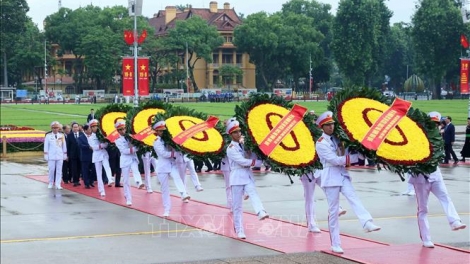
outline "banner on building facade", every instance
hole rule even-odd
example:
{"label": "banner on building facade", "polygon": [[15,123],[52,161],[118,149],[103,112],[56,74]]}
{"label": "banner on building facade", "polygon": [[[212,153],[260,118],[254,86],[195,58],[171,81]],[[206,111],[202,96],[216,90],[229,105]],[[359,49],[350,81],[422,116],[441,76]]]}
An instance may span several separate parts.
{"label": "banner on building facade", "polygon": [[469,89],[468,78],[469,70],[470,58],[461,58],[461,63],[460,82],[460,93],[463,94],[467,94],[469,93]]}
{"label": "banner on building facade", "polygon": [[133,79],[134,73],[134,58],[132,57],[123,57],[122,66],[122,83],[123,89],[122,91],[124,96],[130,96],[134,95],[134,77]]}
{"label": "banner on building facade", "polygon": [[149,94],[149,73],[148,69],[149,65],[149,59],[148,57],[146,58],[138,58],[138,92],[140,96],[148,96]]}

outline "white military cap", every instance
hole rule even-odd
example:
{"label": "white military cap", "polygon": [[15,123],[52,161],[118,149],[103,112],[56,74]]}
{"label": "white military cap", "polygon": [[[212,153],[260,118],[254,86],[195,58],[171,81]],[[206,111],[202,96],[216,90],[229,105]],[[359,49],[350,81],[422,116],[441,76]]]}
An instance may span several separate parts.
{"label": "white military cap", "polygon": [[57,121],[53,121],[50,125],[51,128],[55,128],[56,127],[60,128],[61,126],[61,124]]}
{"label": "white military cap", "polygon": [[235,120],[232,121],[227,124],[226,133],[229,134],[233,133],[233,132],[241,130],[240,125],[239,127],[239,122]]}
{"label": "white military cap", "polygon": [[155,130],[166,130],[166,125],[165,121],[158,121],[158,122],[154,124],[152,128]]}
{"label": "white military cap", "polygon": [[90,127],[95,126],[97,126],[99,122],[98,121],[97,119],[93,119],[91,120],[90,120],[88,124]]}
{"label": "white military cap", "polygon": [[441,120],[441,114],[438,112],[435,111],[428,113],[428,115],[431,119],[432,121],[436,122],[440,122]]}
{"label": "white military cap", "polygon": [[330,111],[326,111],[320,115],[316,121],[316,124],[320,127],[321,127],[326,124],[335,123],[335,121],[333,119],[333,113]]}
{"label": "white military cap", "polygon": [[122,128],[126,126],[126,122],[124,120],[120,120],[116,122],[115,125],[114,125],[116,129]]}

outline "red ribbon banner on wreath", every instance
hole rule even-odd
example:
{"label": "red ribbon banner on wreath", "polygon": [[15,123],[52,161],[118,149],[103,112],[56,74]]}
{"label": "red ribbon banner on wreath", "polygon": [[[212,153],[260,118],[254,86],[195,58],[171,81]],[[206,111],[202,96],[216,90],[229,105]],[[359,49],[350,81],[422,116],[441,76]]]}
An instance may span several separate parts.
{"label": "red ribbon banner on wreath", "polygon": [[302,121],[303,117],[307,111],[307,108],[299,105],[294,105],[290,112],[284,116],[276,126],[268,133],[259,146],[260,150],[266,155],[269,156],[272,152],[294,128],[298,123]]}
{"label": "red ribbon banner on wreath", "polygon": [[468,79],[469,69],[470,59],[466,58],[461,58],[461,62],[460,81],[460,93],[463,94],[468,94],[469,92],[469,88]]}
{"label": "red ribbon banner on wreath", "polygon": [[149,63],[149,58],[138,58],[138,92],[140,96],[148,96],[149,94],[149,75],[148,71]]}
{"label": "red ribbon banner on wreath", "polygon": [[218,118],[213,116],[209,116],[209,118],[204,122],[195,125],[181,132],[172,139],[176,144],[181,145],[187,140],[192,137],[199,133],[204,131],[215,127],[219,120]]}
{"label": "red ribbon banner on wreath", "polygon": [[122,63],[122,81],[123,95],[126,96],[130,96],[134,95],[134,77],[133,79],[134,73],[134,58],[132,57],[124,57]]}
{"label": "red ribbon banner on wreath", "polygon": [[411,102],[397,98],[396,98],[388,110],[387,110],[376,120],[362,140],[361,143],[364,147],[370,150],[377,150],[382,143],[387,137],[390,132],[395,128],[400,121],[406,114],[411,106]]}

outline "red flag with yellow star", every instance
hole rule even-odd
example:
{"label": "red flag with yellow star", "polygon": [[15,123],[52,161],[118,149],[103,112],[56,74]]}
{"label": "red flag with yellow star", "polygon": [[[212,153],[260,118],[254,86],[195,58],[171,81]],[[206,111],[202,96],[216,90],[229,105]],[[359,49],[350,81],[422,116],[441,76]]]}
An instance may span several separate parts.
{"label": "red flag with yellow star", "polygon": [[469,42],[467,38],[464,34],[461,34],[460,40],[462,47],[466,49],[469,48]]}
{"label": "red flag with yellow star", "polygon": [[144,29],[142,33],[139,37],[138,40],[138,44],[140,44],[144,41],[147,36],[147,31]]}
{"label": "red flag with yellow star", "polygon": [[149,94],[149,75],[148,71],[149,63],[149,58],[147,57],[140,57],[142,58],[138,58],[138,88],[138,92],[140,96],[148,96]]}
{"label": "red flag with yellow star", "polygon": [[132,45],[134,42],[134,34],[133,32],[128,30],[124,30],[124,41],[125,41],[127,45]]}
{"label": "red flag with yellow star", "polygon": [[122,91],[124,96],[130,96],[134,95],[134,58],[132,57],[123,57],[122,66],[122,86],[123,90]]}

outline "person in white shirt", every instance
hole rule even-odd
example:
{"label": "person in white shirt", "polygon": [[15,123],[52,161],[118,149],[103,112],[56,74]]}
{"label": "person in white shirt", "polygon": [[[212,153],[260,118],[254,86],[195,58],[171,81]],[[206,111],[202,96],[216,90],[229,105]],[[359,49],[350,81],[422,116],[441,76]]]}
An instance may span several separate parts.
{"label": "person in white shirt", "polygon": [[[49,181],[48,188],[50,189],[54,187],[59,190],[64,189],[61,187],[62,175],[62,170],[63,162],[67,157],[67,151],[65,139],[65,135],[59,132],[61,125],[58,121],[54,121],[50,124],[52,131],[45,135],[44,144],[44,158],[48,163],[48,170]],[[54,179],[54,173],[55,175],[55,182]]]}
{"label": "person in white shirt", "polygon": [[180,176],[184,186],[186,186],[186,170],[189,170],[191,180],[197,192],[203,191],[204,190],[201,185],[199,181],[199,178],[196,172],[195,168],[194,161],[188,157],[187,156],[187,155],[182,153],[178,151],[175,151],[176,163],[178,170]]}
{"label": "person in white shirt", "polygon": [[145,177],[145,185],[147,193],[153,193],[151,182],[151,165],[156,171],[157,166],[157,162],[158,162],[156,158],[152,156],[152,153],[150,150],[141,156],[143,164],[144,173]]}
{"label": "person in white shirt", "polygon": [[89,145],[93,148],[92,162],[95,166],[98,184],[98,190],[101,196],[105,196],[105,192],[102,175],[103,167],[107,178],[108,186],[112,186],[114,179],[113,179],[109,162],[109,156],[105,148],[109,145],[106,143],[101,143],[96,135],[98,128],[98,120],[93,119],[88,123],[92,131],[92,135],[88,139]]}
{"label": "person in white shirt", "polygon": [[162,199],[164,210],[163,216],[168,217],[170,213],[171,206],[171,202],[169,188],[169,178],[172,177],[174,181],[176,187],[180,193],[183,202],[189,201],[191,197],[187,193],[184,186],[180,176],[179,175],[176,163],[175,151],[170,147],[166,146],[164,142],[161,137],[165,129],[166,131],[166,125],[164,121],[159,121],[152,126],[157,137],[154,143],[154,149],[158,157],[158,161],[156,170],[158,178],[161,184]]}
{"label": "person in white shirt", "polygon": [[[447,220],[452,230],[455,231],[466,228],[466,225],[462,223],[453,203],[448,193],[439,167],[436,166],[436,170],[432,173],[428,175],[421,174],[415,175],[410,175],[409,183],[413,185],[415,190],[418,207],[418,211],[417,215],[418,219],[418,225],[421,239],[424,247],[429,248],[434,248],[434,245],[431,239],[429,223],[427,216],[428,212],[428,200],[431,192],[434,194],[441,204],[447,217]],[[438,127],[442,115],[438,112],[430,112],[428,115],[436,124]]]}
{"label": "person in white shirt", "polygon": [[339,194],[341,193],[346,197],[354,212],[358,217],[365,232],[379,231],[380,227],[375,225],[371,216],[357,196],[351,182],[351,177],[345,168],[352,163],[356,163],[360,157],[364,160],[363,154],[351,154],[347,151],[343,149],[342,144],[337,137],[333,135],[334,127],[333,113],[330,110],[320,115],[316,122],[317,125],[322,128],[323,133],[316,143],[316,150],[322,164],[323,168],[321,175],[321,186],[324,190],[328,201],[329,211],[328,223],[329,227],[331,241],[332,251],[340,254],[345,253],[341,247],[339,223],[338,219],[339,201]]}
{"label": "person in white shirt", "polygon": [[243,197],[245,192],[249,195],[253,208],[257,215],[259,220],[263,220],[269,217],[268,213],[265,210],[256,190],[253,174],[250,167],[261,165],[262,161],[258,160],[249,153],[245,151],[243,144],[240,143],[241,135],[241,131],[238,121],[233,121],[227,124],[226,132],[231,136],[232,140],[227,149],[227,155],[230,166],[230,183],[232,195],[232,204],[234,228],[238,238],[242,239],[246,239],[243,224]]}
{"label": "person in white shirt", "polygon": [[126,125],[125,121],[118,121],[115,125],[115,127],[120,135],[120,136],[115,142],[121,154],[120,159],[120,165],[122,172],[123,181],[124,187],[124,195],[126,199],[126,204],[131,207],[132,203],[132,198],[130,182],[130,171],[132,169],[133,177],[137,177],[140,181],[138,185],[139,188],[143,188],[143,184],[141,180],[141,176],[138,167],[139,162],[136,153],[138,149],[129,142],[126,138]]}

